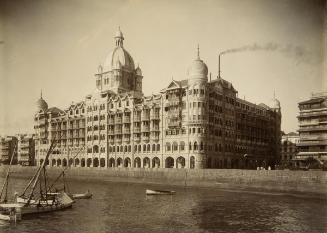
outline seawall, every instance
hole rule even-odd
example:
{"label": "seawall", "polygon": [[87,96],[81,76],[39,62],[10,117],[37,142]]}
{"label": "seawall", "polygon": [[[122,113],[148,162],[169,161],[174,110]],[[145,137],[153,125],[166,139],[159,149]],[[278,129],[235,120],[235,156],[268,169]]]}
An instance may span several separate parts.
{"label": "seawall", "polygon": [[[300,171],[278,170],[249,170],[227,169],[201,169],[197,170],[173,169],[154,169],[132,168],[75,168],[73,167],[66,170],[66,176],[71,179],[90,181],[134,182],[139,183],[153,183],[158,184],[203,187],[211,187],[228,189],[247,188],[258,189],[268,191],[273,191],[311,193],[327,195],[327,171]],[[21,178],[25,177],[28,178],[32,176],[36,170],[36,167],[11,166],[11,176]],[[47,169],[49,177],[55,177],[64,169],[56,167],[52,167]],[[7,166],[0,166],[0,173],[3,178],[7,170]]]}

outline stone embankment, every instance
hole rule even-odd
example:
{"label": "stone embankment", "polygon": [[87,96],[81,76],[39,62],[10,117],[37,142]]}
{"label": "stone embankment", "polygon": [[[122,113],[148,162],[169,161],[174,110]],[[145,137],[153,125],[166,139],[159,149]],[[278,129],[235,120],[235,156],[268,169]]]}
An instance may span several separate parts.
{"label": "stone embankment", "polygon": [[[327,195],[327,171],[300,171],[278,170],[249,170],[227,169],[203,169],[199,170],[173,169],[153,169],[131,168],[68,168],[65,175],[71,180],[98,181],[127,182],[144,183],[153,183],[158,184],[203,187],[211,187],[228,189],[249,188],[268,191],[273,191],[311,193]],[[22,177],[30,178],[34,173],[37,167],[31,167],[11,166],[11,177]],[[49,177],[55,177],[64,169],[56,167],[52,167],[47,170]],[[4,176],[7,166],[0,166],[0,174]]]}

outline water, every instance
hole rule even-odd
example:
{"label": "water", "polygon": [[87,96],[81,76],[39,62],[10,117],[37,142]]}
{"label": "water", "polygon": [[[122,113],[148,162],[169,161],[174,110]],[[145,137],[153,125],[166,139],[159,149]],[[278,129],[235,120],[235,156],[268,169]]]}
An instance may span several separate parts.
{"label": "water", "polygon": [[[278,193],[265,193],[242,190],[223,190],[208,188],[189,188],[127,183],[95,182],[71,182],[69,187],[73,192],[82,193],[89,189],[94,195],[93,199],[85,200],[77,200],[72,209],[30,217],[16,224],[4,222],[0,222],[0,232],[31,232],[35,233],[40,232],[61,232],[82,233],[89,232],[93,233],[102,232],[202,232],[308,232],[327,232],[327,199],[321,198],[312,198],[308,195],[286,195]],[[145,196],[145,188],[174,190],[178,193],[173,196]],[[11,180],[12,190],[20,191],[27,181],[22,179]]]}

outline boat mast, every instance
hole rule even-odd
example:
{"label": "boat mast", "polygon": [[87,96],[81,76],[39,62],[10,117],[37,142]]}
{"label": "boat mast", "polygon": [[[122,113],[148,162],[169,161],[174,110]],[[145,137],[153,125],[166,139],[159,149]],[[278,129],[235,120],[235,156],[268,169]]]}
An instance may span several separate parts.
{"label": "boat mast", "polygon": [[41,170],[45,168],[46,162],[48,160],[49,156],[51,153],[56,144],[57,139],[56,141],[55,138],[51,143],[50,147],[47,153],[45,158],[37,172],[32,186],[32,189],[28,197],[27,205],[29,204],[32,198],[32,196],[36,187],[37,183],[38,183],[41,172]]}
{"label": "boat mast", "polygon": [[5,180],[2,187],[0,195],[0,201],[1,203],[1,199],[3,194],[4,189],[6,189],[5,193],[4,200],[3,202],[7,202],[7,196],[8,190],[9,178],[10,170],[13,160],[15,153],[16,150],[17,152],[17,146],[16,143],[10,160],[10,161],[9,165],[5,179]]}

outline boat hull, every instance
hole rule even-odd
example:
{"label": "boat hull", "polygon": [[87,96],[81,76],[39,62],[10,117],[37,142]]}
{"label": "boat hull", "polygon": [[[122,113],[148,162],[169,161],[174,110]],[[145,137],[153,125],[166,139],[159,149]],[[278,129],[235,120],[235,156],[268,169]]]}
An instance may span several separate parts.
{"label": "boat hull", "polygon": [[146,191],[146,195],[173,195],[177,192],[174,191],[166,190],[153,190],[147,189]]}

